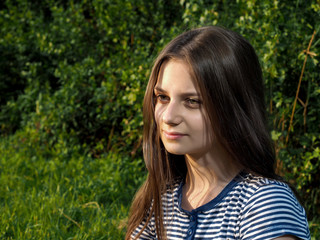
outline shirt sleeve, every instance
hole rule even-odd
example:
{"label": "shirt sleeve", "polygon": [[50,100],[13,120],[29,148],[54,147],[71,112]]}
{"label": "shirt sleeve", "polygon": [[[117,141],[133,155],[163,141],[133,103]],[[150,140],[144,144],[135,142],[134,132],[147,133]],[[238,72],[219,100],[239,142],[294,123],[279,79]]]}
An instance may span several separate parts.
{"label": "shirt sleeve", "polygon": [[257,189],[247,203],[242,212],[242,216],[240,222],[240,239],[245,240],[264,240],[273,239],[285,235],[292,235],[298,237],[299,239],[310,240],[310,234],[305,211],[298,201],[288,185],[275,183],[273,184],[266,184]]}

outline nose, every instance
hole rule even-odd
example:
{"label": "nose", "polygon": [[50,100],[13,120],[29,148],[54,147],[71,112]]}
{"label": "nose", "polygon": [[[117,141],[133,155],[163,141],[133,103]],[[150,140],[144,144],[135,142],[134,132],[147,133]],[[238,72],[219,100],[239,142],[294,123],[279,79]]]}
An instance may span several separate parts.
{"label": "nose", "polygon": [[181,123],[182,119],[181,109],[178,103],[174,101],[169,101],[171,102],[167,103],[165,108],[162,114],[162,118],[163,122],[169,125],[177,125]]}

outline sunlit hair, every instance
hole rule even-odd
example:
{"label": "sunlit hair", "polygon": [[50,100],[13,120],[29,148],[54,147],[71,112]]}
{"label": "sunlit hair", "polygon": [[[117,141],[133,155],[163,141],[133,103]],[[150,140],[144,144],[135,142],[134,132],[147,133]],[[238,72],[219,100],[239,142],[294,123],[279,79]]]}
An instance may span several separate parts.
{"label": "sunlit hair", "polygon": [[132,205],[129,219],[126,239],[130,239],[131,234],[142,221],[146,226],[151,217],[155,217],[156,229],[158,239],[165,239],[165,227],[163,221],[161,194],[171,189],[174,183],[186,176],[187,170],[184,157],[171,154],[166,151],[161,140],[154,116],[155,104],[154,88],[157,82],[161,68],[165,62],[175,59],[185,61],[189,67],[191,73],[203,101],[203,107],[208,116],[215,137],[238,164],[243,166],[248,172],[269,178],[278,178],[274,171],[275,156],[272,142],[266,124],[264,92],[261,68],[257,57],[253,48],[247,40],[237,33],[220,27],[210,26],[195,29],[185,32],[174,39],[164,48],[155,61],[145,94],[143,110],[144,118],[144,124],[143,147],[145,163],[148,171],[148,178],[136,195]]}

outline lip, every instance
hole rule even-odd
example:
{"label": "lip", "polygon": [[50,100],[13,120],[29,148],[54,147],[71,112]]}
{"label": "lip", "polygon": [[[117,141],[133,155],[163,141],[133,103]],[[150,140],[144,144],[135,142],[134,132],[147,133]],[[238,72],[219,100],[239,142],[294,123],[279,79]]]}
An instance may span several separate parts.
{"label": "lip", "polygon": [[181,138],[187,135],[179,132],[170,132],[163,130],[163,133],[165,137],[169,140],[176,140]]}

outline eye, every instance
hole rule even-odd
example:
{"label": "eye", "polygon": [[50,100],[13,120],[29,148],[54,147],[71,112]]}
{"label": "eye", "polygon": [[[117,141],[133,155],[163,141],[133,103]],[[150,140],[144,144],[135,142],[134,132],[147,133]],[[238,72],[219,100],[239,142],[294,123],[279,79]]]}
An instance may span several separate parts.
{"label": "eye", "polygon": [[157,94],[159,95],[156,95],[157,102],[164,103],[165,103],[169,102],[170,98],[168,96],[161,94]]}
{"label": "eye", "polygon": [[189,98],[188,97],[185,101],[187,105],[188,106],[192,108],[196,108],[200,107],[201,101],[197,99]]}

